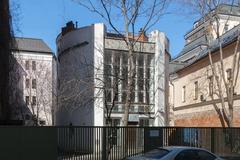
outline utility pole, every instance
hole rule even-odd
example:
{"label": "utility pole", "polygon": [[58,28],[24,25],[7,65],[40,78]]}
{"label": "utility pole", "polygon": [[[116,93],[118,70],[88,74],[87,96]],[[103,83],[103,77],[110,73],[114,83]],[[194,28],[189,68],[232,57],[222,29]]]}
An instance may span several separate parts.
{"label": "utility pole", "polygon": [[10,110],[11,112],[9,105],[9,63],[11,51],[10,52],[11,33],[10,20],[11,18],[9,8],[9,0],[1,0],[0,3],[0,121],[5,121],[9,120],[11,115]]}

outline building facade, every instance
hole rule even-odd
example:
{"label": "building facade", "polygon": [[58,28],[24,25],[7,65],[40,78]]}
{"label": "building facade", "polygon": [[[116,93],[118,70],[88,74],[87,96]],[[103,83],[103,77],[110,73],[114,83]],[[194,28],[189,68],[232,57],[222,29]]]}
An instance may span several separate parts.
{"label": "building facade", "polygon": [[[102,126],[106,124],[106,118],[110,118],[112,125],[122,125],[122,119],[124,112],[124,105],[126,100],[129,66],[129,57],[127,47],[121,35],[107,32],[107,29],[104,24],[96,24],[80,28],[75,28],[74,24],[70,22],[63,28],[61,33],[57,38],[58,54],[57,52],[58,66],[58,105],[56,115],[56,125],[66,125],[71,124],[75,125],[98,126]],[[139,37],[139,40],[134,47],[134,63],[136,70],[136,75],[134,79],[134,91],[131,96],[131,104],[129,118],[129,125],[141,125],[162,126],[166,125],[167,111],[166,107],[168,90],[168,79],[169,45],[168,40],[164,34],[156,30],[150,33],[148,37],[145,36]]]}
{"label": "building facade", "polygon": [[[213,36],[210,43],[210,47],[207,47],[206,43],[200,36],[197,39],[189,40],[189,33],[196,32],[195,35],[202,35],[199,29],[196,30],[196,26],[199,27],[199,22],[196,23],[193,30],[186,34],[185,38],[187,42],[183,50],[171,63],[172,72],[170,76],[170,95],[169,99],[171,116],[171,124],[176,126],[197,127],[221,127],[226,125],[220,113],[223,110],[220,99],[217,95],[219,92],[219,88],[217,85],[215,77],[213,77],[213,71],[210,64],[209,55],[209,50],[211,50],[213,64],[217,67],[216,74],[221,81],[220,82],[224,95],[226,108],[228,108],[226,87],[224,86],[223,79],[223,75],[228,82],[231,80],[231,73],[234,55],[236,49],[237,41],[239,34],[240,25],[239,12],[239,8],[235,7],[233,8],[234,14],[228,14],[230,6],[221,6],[223,10],[219,16],[220,18],[220,30],[222,30],[220,37],[221,43]],[[240,117],[240,78],[238,74],[233,97],[234,101],[233,112],[233,126],[240,126],[239,115]],[[220,69],[221,63],[222,62],[224,67],[223,69],[224,75]],[[220,51],[222,49],[223,60],[221,61]],[[237,46],[237,57],[239,57],[239,46]],[[228,26],[228,28],[224,30],[224,26]],[[223,44],[221,48],[219,43]],[[229,21],[225,22],[227,18]],[[202,25],[206,25],[201,23],[200,23]],[[206,45],[204,48],[203,45]]]}
{"label": "building facade", "polygon": [[[224,36],[230,30],[240,24],[240,13],[239,8],[238,6],[224,5],[219,5],[219,6],[207,15],[204,17],[200,19],[193,24],[193,28],[185,34],[184,39],[185,37],[185,45],[181,52],[174,58],[173,62],[176,62],[189,63],[197,58],[200,52],[206,49],[208,43],[212,43],[217,37],[217,32],[219,32],[219,36]],[[205,36],[207,32],[207,40]]]}
{"label": "building facade", "polygon": [[15,38],[15,44],[13,48],[14,62],[14,66],[11,72],[12,76],[10,83],[14,83],[13,96],[11,96],[12,100],[10,101],[13,103],[17,103],[16,105],[12,104],[12,106],[17,106],[12,110],[14,111],[13,115],[14,119],[24,120],[25,125],[52,125],[52,113],[53,109],[52,104],[52,97],[53,83],[52,76],[53,68],[52,70],[53,53],[44,41],[40,39],[24,38]]}

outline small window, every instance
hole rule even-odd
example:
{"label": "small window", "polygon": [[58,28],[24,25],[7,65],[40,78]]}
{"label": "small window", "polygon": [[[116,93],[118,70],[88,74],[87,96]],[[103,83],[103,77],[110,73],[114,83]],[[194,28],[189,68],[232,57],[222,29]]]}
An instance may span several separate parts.
{"label": "small window", "polygon": [[230,81],[232,78],[232,68],[231,70],[230,68],[226,70],[227,74],[227,79]]}
{"label": "small window", "polygon": [[32,70],[34,70],[35,72],[36,68],[36,61],[32,61]]}
{"label": "small window", "polygon": [[25,100],[26,105],[29,105],[29,96],[27,96],[26,95]]}
{"label": "small window", "polygon": [[33,96],[32,99],[32,105],[36,105],[36,96]]}
{"label": "small window", "polygon": [[33,79],[32,82],[32,88],[35,89],[36,89],[36,79]]}
{"label": "small window", "polygon": [[209,96],[212,96],[213,94],[213,76],[211,76],[207,79],[209,79],[209,90],[208,88],[209,92]]}
{"label": "small window", "polygon": [[28,79],[26,79],[25,83],[25,87],[28,88],[29,88],[30,84],[30,80]]}
{"label": "small window", "polygon": [[186,100],[186,86],[183,86],[182,89],[182,102],[185,102]]}
{"label": "small window", "polygon": [[198,98],[198,82],[197,80],[194,84],[194,99],[197,100]]}
{"label": "small window", "polygon": [[29,61],[27,61],[29,60],[25,61],[25,69],[28,70],[29,70]]}

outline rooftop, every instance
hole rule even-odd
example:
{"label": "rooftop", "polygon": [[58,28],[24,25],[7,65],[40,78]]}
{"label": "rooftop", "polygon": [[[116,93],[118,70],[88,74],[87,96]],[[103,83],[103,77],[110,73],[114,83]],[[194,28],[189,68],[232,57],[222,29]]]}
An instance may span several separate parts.
{"label": "rooftop", "polygon": [[45,53],[52,54],[53,52],[48,46],[42,39],[29,38],[19,37],[15,37],[15,46],[11,48],[13,48],[13,50],[23,51],[36,52],[41,53]]}
{"label": "rooftop", "polygon": [[[240,25],[238,25],[236,26],[227,32],[223,34],[220,38],[221,39],[222,47],[224,47],[236,40],[237,36],[238,37],[240,33]],[[208,55],[208,50],[209,52],[208,48],[205,48],[205,49],[198,53],[198,55],[191,60],[192,61],[187,64],[187,65],[183,67],[184,68],[189,66],[206,56]],[[217,38],[216,40],[215,40],[210,44],[210,48],[211,52],[213,52],[219,49],[219,43]],[[181,70],[182,69],[181,67],[181,69],[178,69]],[[176,71],[175,72],[179,71],[178,70]]]}
{"label": "rooftop", "polygon": [[[238,6],[226,4],[220,4],[219,6],[214,9],[210,11],[210,13],[212,12],[216,14],[228,15],[235,16],[240,16],[240,7]],[[200,25],[204,22],[204,17],[208,16],[209,13],[207,14],[203,17],[202,17],[196,21],[195,21],[193,25],[194,27],[185,34],[185,36],[191,32]]]}

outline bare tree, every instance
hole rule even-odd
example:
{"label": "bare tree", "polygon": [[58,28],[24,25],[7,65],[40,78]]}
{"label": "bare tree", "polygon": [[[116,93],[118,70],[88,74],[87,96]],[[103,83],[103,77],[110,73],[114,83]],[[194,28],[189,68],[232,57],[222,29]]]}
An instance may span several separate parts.
{"label": "bare tree", "polygon": [[[106,21],[113,30],[120,35],[121,39],[125,42],[128,52],[129,62],[129,66],[127,80],[128,84],[127,85],[127,95],[126,95],[124,115],[122,120],[124,126],[128,126],[129,110],[131,103],[131,99],[132,91],[134,88],[134,82],[133,78],[136,74],[134,60],[133,58],[135,53],[135,45],[139,40],[140,36],[135,36],[136,30],[138,31],[141,27],[143,31],[143,34],[150,28],[155,25],[163,14],[165,9],[167,5],[167,0],[154,0],[152,1],[144,0],[99,0],[95,1],[91,0],[72,0],[75,2],[84,7],[97,14]],[[118,25],[116,22],[121,22],[119,23],[123,25]],[[123,30],[123,32],[120,31]]]}
{"label": "bare tree", "polygon": [[[240,38],[239,34],[239,30],[236,31],[235,36],[235,40],[232,59],[231,63],[232,65],[229,69],[224,62],[224,58],[227,51],[224,52],[224,40],[222,35],[225,33],[225,29],[229,23],[230,15],[226,18],[225,22],[220,20],[221,4],[228,4],[229,7],[228,12],[231,13],[235,7],[239,7],[236,1],[232,0],[199,0],[187,1],[188,0],[180,2],[191,9],[192,13],[196,13],[202,17],[199,21],[199,25],[203,25],[204,31],[203,36],[205,37],[205,41],[204,45],[207,47],[210,66],[210,70],[212,75],[210,78],[211,83],[215,82],[213,94],[210,94],[212,100],[220,100],[220,106],[215,103],[213,104],[216,111],[220,118],[222,124],[224,127],[226,123],[228,127],[233,127],[234,106],[235,88],[239,79],[240,62],[239,47],[239,42]],[[219,54],[217,60],[214,57],[214,51],[217,47],[219,50]],[[228,70],[226,74],[227,68]]]}

